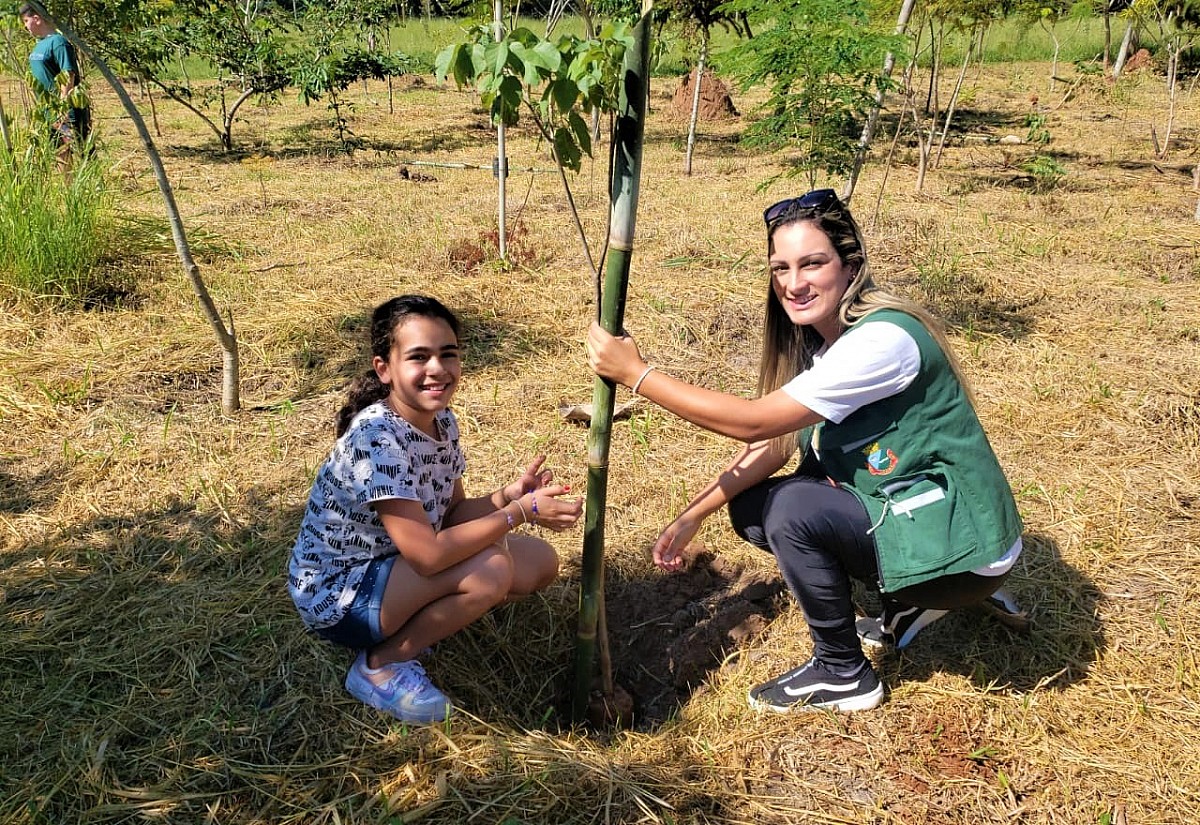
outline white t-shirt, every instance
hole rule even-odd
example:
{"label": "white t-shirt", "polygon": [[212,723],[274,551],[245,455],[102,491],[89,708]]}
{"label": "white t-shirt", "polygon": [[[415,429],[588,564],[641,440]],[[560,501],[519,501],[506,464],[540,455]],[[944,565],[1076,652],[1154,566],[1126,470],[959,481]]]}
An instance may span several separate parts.
{"label": "white t-shirt", "polygon": [[902,328],[889,322],[881,321],[863,325],[851,335],[843,335],[813,355],[813,366],[794,378],[782,388],[790,397],[824,418],[837,424],[862,407],[901,392],[908,388],[918,375],[920,367],[920,353],[916,341]]}
{"label": "white t-shirt", "polygon": [[314,628],[336,625],[353,601],[369,562],[399,552],[374,510],[374,502],[391,499],[420,501],[435,531],[440,528],[457,482],[465,472],[465,458],[459,446],[459,428],[450,410],[439,412],[435,418],[442,440],[432,439],[380,402],[360,410],[317,473],[289,566],[289,591],[305,622]]}
{"label": "white t-shirt", "polygon": [[[831,345],[824,347],[813,356],[813,365],[781,388],[787,395],[827,420],[839,424],[861,407],[905,391],[917,377],[921,363],[919,347],[914,339],[901,327],[886,321],[878,321],[858,327],[852,335],[843,334]],[[1018,559],[1023,541],[1019,539],[998,561],[972,571],[979,575],[996,576],[1007,572]]]}

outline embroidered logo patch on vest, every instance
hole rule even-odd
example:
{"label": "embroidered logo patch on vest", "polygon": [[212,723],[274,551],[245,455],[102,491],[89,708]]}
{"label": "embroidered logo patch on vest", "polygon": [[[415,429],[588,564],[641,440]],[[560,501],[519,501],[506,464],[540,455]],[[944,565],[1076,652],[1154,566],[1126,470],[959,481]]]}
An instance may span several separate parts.
{"label": "embroidered logo patch on vest", "polygon": [[898,459],[894,452],[890,449],[882,447],[877,441],[868,445],[862,452],[866,457],[866,467],[870,474],[880,476],[889,474],[895,469]]}

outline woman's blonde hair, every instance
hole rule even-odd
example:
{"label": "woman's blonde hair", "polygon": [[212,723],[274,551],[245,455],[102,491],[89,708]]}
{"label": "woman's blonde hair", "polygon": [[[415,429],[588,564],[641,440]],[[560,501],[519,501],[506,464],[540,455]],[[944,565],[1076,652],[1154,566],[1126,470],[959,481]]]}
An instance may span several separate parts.
{"label": "woman's blonde hair", "polygon": [[[893,309],[907,313],[920,321],[937,343],[970,399],[971,392],[940,322],[921,306],[877,287],[874,282],[860,228],[847,207],[835,197],[831,202],[818,208],[799,207],[799,199],[767,225],[768,257],[774,252],[774,236],[778,228],[807,221],[822,231],[830,240],[842,263],[853,267],[854,273],[839,303],[838,317],[843,327],[848,329],[872,313],[882,309]],[[758,396],[764,396],[778,389],[812,366],[813,356],[825,343],[813,327],[796,325],[789,318],[775,294],[769,264],[767,294],[758,389]],[[790,453],[794,446],[793,435],[784,435],[775,446]]]}

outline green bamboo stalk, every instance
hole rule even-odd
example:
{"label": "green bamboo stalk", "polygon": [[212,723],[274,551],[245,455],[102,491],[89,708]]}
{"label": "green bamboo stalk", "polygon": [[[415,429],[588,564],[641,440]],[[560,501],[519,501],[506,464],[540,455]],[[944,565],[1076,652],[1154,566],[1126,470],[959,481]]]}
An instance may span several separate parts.
{"label": "green bamboo stalk", "polygon": [[[651,0],[645,0],[642,17],[632,31],[634,46],[626,53],[617,122],[614,126],[610,226],[600,307],[600,324],[613,335],[622,330],[636,219],[649,73],[649,52]],[[582,569],[572,705],[573,721],[582,721],[586,714],[594,670],[597,630],[603,605],[604,533],[609,451],[616,384],[598,377],[594,385],[591,423],[588,438],[588,467]],[[603,661],[605,692],[612,696],[611,663]]]}

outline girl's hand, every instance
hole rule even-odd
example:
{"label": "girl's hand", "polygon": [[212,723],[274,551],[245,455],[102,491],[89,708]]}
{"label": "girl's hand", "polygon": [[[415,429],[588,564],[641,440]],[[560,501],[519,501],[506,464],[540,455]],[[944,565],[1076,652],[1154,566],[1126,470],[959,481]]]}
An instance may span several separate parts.
{"label": "girl's hand", "polygon": [[686,519],[681,516],[662,531],[652,550],[653,561],[660,569],[670,572],[677,572],[685,568],[686,562],[683,552],[698,531],[700,523]]}
{"label": "girl's hand", "polygon": [[617,337],[610,334],[597,322],[593,322],[589,331],[587,346],[589,366],[600,376],[629,387],[635,383],[647,365],[641,357],[636,342],[628,335]]}
{"label": "girl's hand", "polygon": [[543,526],[555,531],[562,531],[573,526],[582,513],[582,501],[559,498],[569,491],[569,487],[561,485],[547,485],[520,497],[518,501],[528,519],[528,523],[537,526]]}
{"label": "girl's hand", "polygon": [[519,479],[504,487],[502,493],[505,503],[515,501],[525,494],[539,489],[550,483],[553,479],[553,471],[542,468],[546,459],[546,455],[540,455],[531,461]]}

